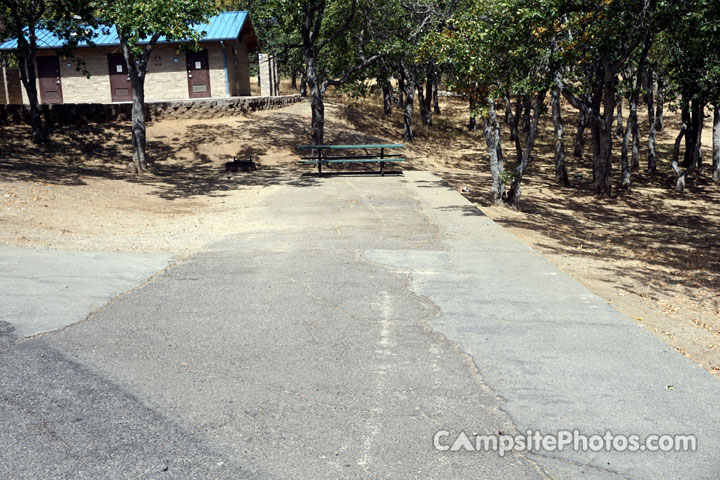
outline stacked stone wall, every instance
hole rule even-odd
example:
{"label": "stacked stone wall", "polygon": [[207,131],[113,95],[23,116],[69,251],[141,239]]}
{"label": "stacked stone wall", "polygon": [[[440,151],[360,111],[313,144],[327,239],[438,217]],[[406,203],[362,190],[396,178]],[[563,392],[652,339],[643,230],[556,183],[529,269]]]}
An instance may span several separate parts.
{"label": "stacked stone wall", "polygon": [[[280,108],[302,101],[303,97],[299,95],[263,97],[246,97],[147,103],[145,107],[147,121],[171,119],[204,119],[243,115],[256,111]],[[90,123],[105,123],[119,121],[130,121],[132,104],[128,103],[102,104],[80,103],[64,103],[66,104],[40,105],[46,124],[55,124],[68,125]],[[9,125],[29,122],[29,105],[0,105],[0,125]]]}

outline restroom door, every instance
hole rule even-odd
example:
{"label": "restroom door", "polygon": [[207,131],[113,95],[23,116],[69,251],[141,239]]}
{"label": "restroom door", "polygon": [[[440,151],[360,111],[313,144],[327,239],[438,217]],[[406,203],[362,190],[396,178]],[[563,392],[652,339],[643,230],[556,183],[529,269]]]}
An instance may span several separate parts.
{"label": "restroom door", "polygon": [[38,78],[41,103],[50,104],[58,104],[63,103],[62,89],[59,62],[58,56],[37,56]]}
{"label": "restroom door", "polygon": [[209,70],[208,50],[206,49],[197,52],[186,52],[188,81],[189,94],[189,98],[204,98],[211,97]]}
{"label": "restroom door", "polygon": [[132,87],[125,60],[123,54],[118,53],[108,54],[109,73],[111,93],[111,102],[121,102],[132,101]]}

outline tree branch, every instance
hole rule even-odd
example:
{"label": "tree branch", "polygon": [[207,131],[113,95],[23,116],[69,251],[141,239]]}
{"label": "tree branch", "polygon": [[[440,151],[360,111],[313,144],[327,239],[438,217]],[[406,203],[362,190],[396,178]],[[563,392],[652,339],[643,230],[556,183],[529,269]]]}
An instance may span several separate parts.
{"label": "tree branch", "polygon": [[575,108],[582,111],[587,115],[591,116],[596,121],[597,121],[601,128],[606,129],[606,123],[604,118],[603,118],[582,100],[573,94],[564,83],[559,75],[556,81],[557,87],[569,103]]}
{"label": "tree branch", "polygon": [[143,53],[143,61],[146,63],[155,45],[159,39],[161,35],[158,33],[154,33],[149,42],[146,46]]}
{"label": "tree branch", "polygon": [[322,87],[323,93],[328,86],[339,86],[347,82],[353,74],[363,69],[369,65],[376,60],[382,57],[382,54],[378,54],[366,59],[361,63],[357,65],[346,71],[341,78],[336,80],[332,79],[327,79],[322,83]]}
{"label": "tree branch", "polygon": [[327,39],[318,46],[316,51],[318,52],[326,46],[334,41],[350,26],[353,19],[355,15],[356,9],[356,0],[353,0],[352,3],[350,12],[345,22],[342,27],[337,30],[331,37]]}
{"label": "tree branch", "polygon": [[319,35],[322,26],[322,22],[324,15],[325,1],[323,0],[319,6],[312,10],[317,13],[314,19],[315,23],[312,31],[310,34],[310,43],[314,44]]}

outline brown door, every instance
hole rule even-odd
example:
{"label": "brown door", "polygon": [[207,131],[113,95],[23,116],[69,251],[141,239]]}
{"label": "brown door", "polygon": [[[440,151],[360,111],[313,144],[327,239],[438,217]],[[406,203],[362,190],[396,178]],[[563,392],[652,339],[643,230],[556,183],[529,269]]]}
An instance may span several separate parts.
{"label": "brown door", "polygon": [[58,56],[37,56],[38,77],[40,92],[40,98],[42,103],[50,104],[63,103],[62,90],[60,71]]}
{"label": "brown door", "polygon": [[123,54],[118,53],[108,54],[109,76],[110,80],[111,96],[112,102],[119,102],[132,101],[132,88],[125,61]]}
{"label": "brown door", "polygon": [[211,96],[209,71],[208,50],[207,49],[197,52],[186,52],[189,94],[189,98],[205,98]]}

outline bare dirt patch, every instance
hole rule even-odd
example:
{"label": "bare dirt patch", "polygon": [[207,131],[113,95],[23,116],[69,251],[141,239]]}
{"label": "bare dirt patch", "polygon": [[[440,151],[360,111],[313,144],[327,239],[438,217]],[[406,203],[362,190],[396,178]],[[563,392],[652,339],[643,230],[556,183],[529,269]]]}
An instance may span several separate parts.
{"label": "bare dirt patch", "polygon": [[[51,132],[52,143],[45,148],[32,145],[27,126],[4,127],[0,133],[4,139],[0,156],[0,243],[24,247],[91,250],[190,253],[226,234],[240,232],[249,228],[243,212],[268,191],[280,184],[297,181],[291,152],[306,129],[305,107],[296,105],[279,112],[272,111],[258,112],[248,116],[207,120],[176,120],[151,123],[148,129],[148,148],[151,158],[151,174],[134,175],[126,172],[126,165],[132,160],[128,125],[88,125],[81,127],[58,127]],[[234,158],[255,161],[260,167],[256,172],[228,173],[224,165]]]}

